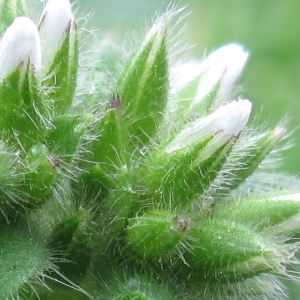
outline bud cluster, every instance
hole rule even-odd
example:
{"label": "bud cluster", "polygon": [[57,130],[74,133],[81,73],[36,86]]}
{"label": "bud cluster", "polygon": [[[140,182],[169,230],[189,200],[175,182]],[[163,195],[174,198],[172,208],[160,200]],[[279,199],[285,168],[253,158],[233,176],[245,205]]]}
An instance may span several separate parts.
{"label": "bud cluster", "polygon": [[[37,25],[26,16],[28,7],[23,0],[4,0],[0,5],[0,27],[6,28],[0,43],[0,107],[2,111],[0,124],[0,294],[3,299],[107,299],[130,300],[209,299],[286,299],[285,289],[277,277],[289,276],[289,265],[296,262],[294,256],[299,247],[300,182],[287,175],[269,174],[263,169],[266,158],[270,159],[285,135],[286,128],[279,126],[266,131],[251,125],[252,102],[237,96],[236,86],[249,54],[241,45],[231,43],[218,49],[202,61],[173,65],[170,56],[171,25],[181,12],[168,12],[157,19],[137,48],[127,56],[127,61],[123,64],[124,53],[108,42],[103,43],[95,60],[101,63],[81,67],[77,26],[69,0],[48,0]],[[169,79],[175,74],[176,80]]]}

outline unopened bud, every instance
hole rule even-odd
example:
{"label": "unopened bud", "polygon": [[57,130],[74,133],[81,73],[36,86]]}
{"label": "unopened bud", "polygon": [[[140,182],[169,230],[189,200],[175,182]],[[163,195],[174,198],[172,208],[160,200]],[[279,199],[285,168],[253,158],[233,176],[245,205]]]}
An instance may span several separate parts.
{"label": "unopened bud", "polygon": [[11,74],[19,68],[27,68],[28,63],[30,64],[32,69],[37,73],[41,70],[41,47],[40,40],[37,28],[33,21],[28,18],[24,17],[17,17],[14,21],[10,27],[6,31],[1,41],[0,48],[0,79],[5,79]]}

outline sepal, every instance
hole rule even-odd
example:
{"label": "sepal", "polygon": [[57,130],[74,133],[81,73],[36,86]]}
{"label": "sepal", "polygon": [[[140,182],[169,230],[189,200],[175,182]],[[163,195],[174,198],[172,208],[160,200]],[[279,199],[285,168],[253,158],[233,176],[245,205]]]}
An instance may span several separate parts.
{"label": "sepal", "polygon": [[43,72],[46,76],[44,79],[44,84],[49,87],[49,98],[53,100],[56,114],[62,114],[69,109],[72,103],[77,83],[78,61],[79,54],[77,26],[73,15],[72,14],[70,4],[68,0],[59,1],[55,0],[49,0],[45,8],[40,21],[39,28],[43,50]]}
{"label": "sepal", "polygon": [[277,245],[248,228],[237,223],[228,220],[220,221],[216,220],[207,220],[196,225],[189,230],[188,248],[185,252],[181,261],[176,263],[180,264],[179,272],[187,273],[190,268],[191,276],[191,280],[208,280],[224,282],[232,281],[234,282],[261,274],[273,271],[283,271],[285,263],[289,260],[291,254],[286,247],[286,251],[276,247]]}
{"label": "sepal", "polygon": [[168,64],[167,39],[168,26],[171,18],[171,14],[166,14],[159,18],[148,33],[142,46],[133,56],[121,75],[117,85],[116,90],[120,96],[122,105],[124,109],[124,118],[128,127],[128,132],[134,145],[143,145],[148,143],[150,138],[155,135],[167,103],[169,83]]}
{"label": "sepal", "polygon": [[171,203],[174,207],[185,206],[193,201],[195,196],[204,192],[215,178],[226,160],[227,156],[236,140],[246,124],[248,120],[251,110],[251,103],[247,100],[239,100],[220,107],[215,111],[209,115],[190,124],[157,151],[153,151],[145,161],[145,167],[143,175],[145,187],[151,195],[158,203],[162,200],[163,205]]}
{"label": "sepal", "polygon": [[142,216],[137,216],[129,220],[126,230],[126,242],[128,247],[139,257],[149,259],[155,262],[162,262],[178,253],[181,241],[188,229],[188,221],[179,217],[178,215],[172,214],[170,212],[161,210],[153,210],[145,212]]}
{"label": "sepal", "polygon": [[258,167],[272,150],[278,146],[279,142],[283,139],[286,132],[286,129],[282,127],[276,127],[276,128],[268,132],[249,137],[248,136],[241,138],[232,152],[227,162],[218,176],[213,186],[212,190],[215,188],[214,196],[218,197],[220,195],[228,194],[232,190],[236,189],[241,184],[250,176],[251,176]]}
{"label": "sepal", "polygon": [[74,215],[62,220],[60,223],[55,226],[48,239],[48,248],[55,253],[55,258],[60,271],[65,276],[73,280],[77,280],[83,277],[86,273],[91,260],[91,239],[88,227],[88,213],[81,207]]}
{"label": "sepal", "polygon": [[31,147],[27,153],[21,170],[24,175],[24,182],[22,190],[27,193],[28,203],[29,206],[43,203],[50,194],[54,184],[56,177],[57,170],[57,166],[55,162],[55,158],[51,156],[47,147],[43,144],[38,144]]}

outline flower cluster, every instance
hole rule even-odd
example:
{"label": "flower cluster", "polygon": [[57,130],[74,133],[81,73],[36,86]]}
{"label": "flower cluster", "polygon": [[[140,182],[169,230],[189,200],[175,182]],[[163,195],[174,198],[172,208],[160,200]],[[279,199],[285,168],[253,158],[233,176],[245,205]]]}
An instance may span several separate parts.
{"label": "flower cluster", "polygon": [[2,111],[0,123],[0,294],[3,299],[109,299],[127,300],[212,299],[287,299],[285,288],[278,278],[290,275],[288,267],[296,262],[294,255],[298,251],[300,198],[299,179],[269,171],[263,161],[268,157],[269,165],[274,170],[272,155],[286,134],[286,129],[282,125],[266,131],[251,125],[252,101],[238,97],[237,81],[250,54],[239,44],[229,44],[217,50],[203,60],[173,65],[170,59],[170,28],[180,12],[168,12],[157,19],[137,48],[128,55],[125,65],[123,50],[106,41],[100,45],[95,60],[100,63],[83,65],[78,45],[80,37],[69,0],[48,0],[37,27],[27,16],[27,6],[24,0],[5,0],[0,5],[0,28],[6,28],[0,43],[0,106]]}

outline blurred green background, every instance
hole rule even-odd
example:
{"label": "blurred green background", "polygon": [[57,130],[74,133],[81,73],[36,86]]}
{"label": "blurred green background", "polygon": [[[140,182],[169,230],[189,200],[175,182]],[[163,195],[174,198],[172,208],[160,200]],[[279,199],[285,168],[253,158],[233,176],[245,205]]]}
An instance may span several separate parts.
{"label": "blurred green background", "polygon": [[[285,116],[289,117],[288,127],[292,135],[291,139],[296,145],[285,151],[282,170],[294,174],[300,174],[300,133],[298,129],[300,118],[300,0],[289,0],[285,1],[275,0],[184,0],[179,1],[173,0],[170,4],[179,7],[186,6],[186,11],[190,14],[185,18],[186,30],[182,39],[194,47],[188,50],[190,56],[201,58],[205,52],[209,52],[229,42],[237,42],[243,44],[251,53],[248,63],[240,80],[243,86],[243,97],[253,100],[254,106],[254,115],[259,115],[260,120],[275,125]],[[80,0],[76,5],[81,12],[93,14],[89,20],[88,25],[118,41],[131,35],[133,31],[140,32],[145,23],[151,21],[157,12],[164,12],[169,6],[170,1],[156,0]]]}

